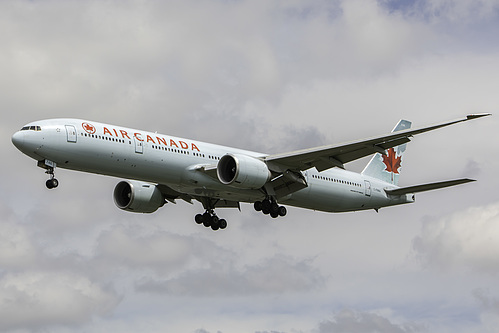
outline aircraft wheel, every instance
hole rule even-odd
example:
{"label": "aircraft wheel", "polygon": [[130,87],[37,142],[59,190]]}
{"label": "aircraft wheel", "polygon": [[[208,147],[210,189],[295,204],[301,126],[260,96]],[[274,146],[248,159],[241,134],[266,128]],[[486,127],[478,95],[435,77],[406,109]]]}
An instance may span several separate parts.
{"label": "aircraft wheel", "polygon": [[282,217],[283,217],[287,214],[287,210],[286,207],[282,206],[279,206],[278,211],[278,215]]}
{"label": "aircraft wheel", "polygon": [[270,215],[272,218],[276,218],[280,215],[276,212],[273,212],[273,210],[270,214]]}
{"label": "aircraft wheel", "polygon": [[46,186],[48,189],[52,189],[57,187],[59,184],[57,179],[53,178],[46,181]]}
{"label": "aircraft wheel", "polygon": [[225,219],[220,219],[218,222],[220,229],[225,229],[227,227],[227,223]]}
{"label": "aircraft wheel", "polygon": [[270,212],[271,206],[272,204],[270,200],[268,199],[266,199],[262,201],[262,212],[263,210],[264,214],[268,214],[269,213],[265,213],[266,211]]}
{"label": "aircraft wheel", "polygon": [[201,214],[197,214],[195,217],[195,222],[198,224],[202,224],[203,222],[203,215]]}
{"label": "aircraft wheel", "polygon": [[254,209],[257,211],[261,211],[262,209],[262,202],[260,201],[256,201],[254,204]]}
{"label": "aircraft wheel", "polygon": [[212,222],[211,227],[211,228],[213,231],[217,231],[220,228],[219,221],[215,221],[217,222]]}
{"label": "aircraft wheel", "polygon": [[202,221],[204,226],[206,227],[210,227],[212,220],[211,215],[207,212],[205,213],[204,213],[202,217],[203,217],[203,221]]}
{"label": "aircraft wheel", "polygon": [[275,202],[273,202],[270,207],[270,210],[271,214],[276,215],[278,215],[279,207],[279,205]]}

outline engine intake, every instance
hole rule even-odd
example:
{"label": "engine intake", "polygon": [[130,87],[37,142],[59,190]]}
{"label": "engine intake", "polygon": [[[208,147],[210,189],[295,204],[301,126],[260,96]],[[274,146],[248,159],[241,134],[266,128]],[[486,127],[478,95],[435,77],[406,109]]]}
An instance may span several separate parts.
{"label": "engine intake", "polygon": [[238,154],[227,154],[220,159],[217,166],[217,175],[220,182],[233,187],[249,189],[258,189],[264,186],[266,182],[270,180],[271,174],[265,162],[256,158],[250,156]]}
{"label": "engine intake", "polygon": [[164,205],[165,201],[162,194],[156,185],[137,181],[121,181],[115,187],[113,195],[114,201],[117,207],[126,211],[141,213],[152,213]]}

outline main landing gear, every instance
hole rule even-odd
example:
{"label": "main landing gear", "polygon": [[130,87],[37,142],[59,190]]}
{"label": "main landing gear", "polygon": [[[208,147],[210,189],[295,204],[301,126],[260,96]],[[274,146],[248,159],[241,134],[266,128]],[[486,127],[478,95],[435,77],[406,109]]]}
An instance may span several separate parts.
{"label": "main landing gear", "polygon": [[286,215],[287,213],[287,209],[283,206],[279,206],[276,201],[272,199],[267,198],[262,201],[256,201],[254,204],[254,208],[256,211],[260,211],[264,214],[267,215],[271,214],[269,215],[273,218],[276,218],[280,216],[282,217]]}
{"label": "main landing gear", "polygon": [[213,209],[207,209],[205,213],[203,214],[198,214],[195,216],[195,220],[197,224],[202,224],[206,227],[211,227],[211,229],[215,231],[221,229],[225,229],[227,226],[227,221],[224,219],[219,219],[217,215],[215,213]]}

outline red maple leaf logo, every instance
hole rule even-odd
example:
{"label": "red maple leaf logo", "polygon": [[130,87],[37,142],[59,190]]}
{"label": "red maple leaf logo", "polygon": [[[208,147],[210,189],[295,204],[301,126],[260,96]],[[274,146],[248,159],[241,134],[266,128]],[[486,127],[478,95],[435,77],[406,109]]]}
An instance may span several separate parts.
{"label": "red maple leaf logo", "polygon": [[88,123],[82,123],[82,126],[85,131],[90,134],[94,134],[96,131],[95,127],[92,125]]}
{"label": "red maple leaf logo", "polygon": [[394,173],[399,174],[399,169],[401,166],[401,156],[396,157],[396,151],[392,148],[391,148],[387,150],[387,154],[386,155],[382,155],[383,163],[384,163],[386,167],[385,171]]}

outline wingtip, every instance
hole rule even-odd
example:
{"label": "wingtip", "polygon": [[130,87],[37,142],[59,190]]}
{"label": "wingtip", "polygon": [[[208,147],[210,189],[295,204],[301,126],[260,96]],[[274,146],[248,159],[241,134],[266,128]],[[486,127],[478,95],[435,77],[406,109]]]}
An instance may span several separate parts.
{"label": "wingtip", "polygon": [[467,118],[468,120],[475,119],[488,116],[489,116],[493,115],[489,113],[482,113],[478,114],[473,114],[467,115]]}

